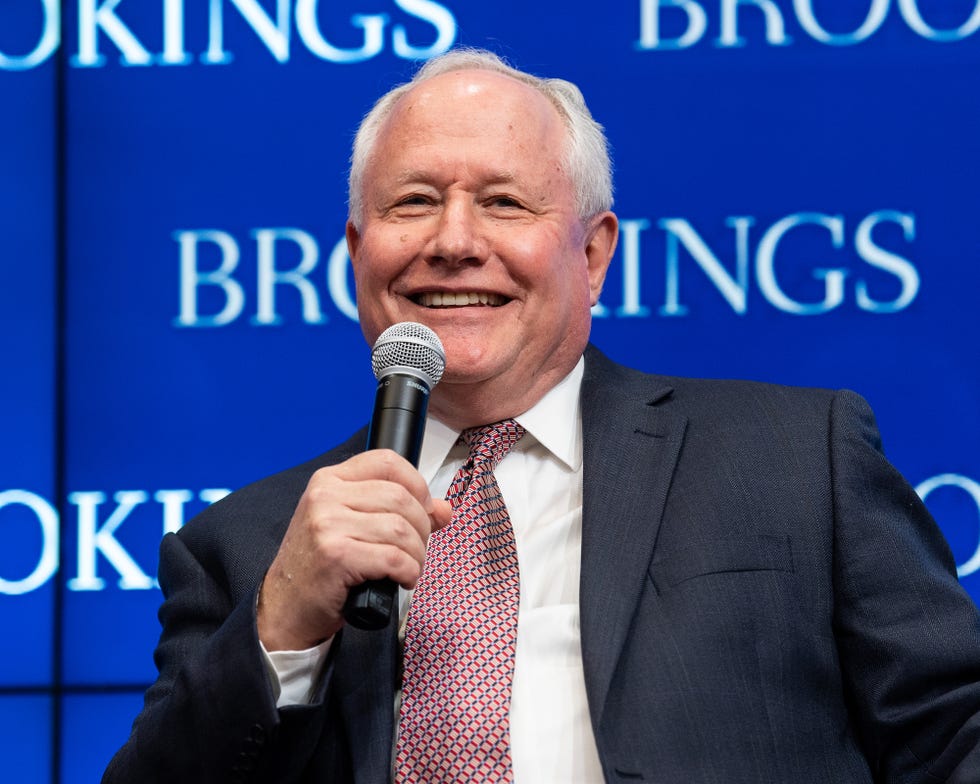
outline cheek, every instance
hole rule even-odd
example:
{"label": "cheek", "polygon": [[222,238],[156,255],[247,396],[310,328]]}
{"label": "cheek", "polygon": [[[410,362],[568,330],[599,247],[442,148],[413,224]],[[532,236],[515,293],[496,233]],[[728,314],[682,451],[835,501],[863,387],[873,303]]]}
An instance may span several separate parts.
{"label": "cheek", "polygon": [[528,290],[551,299],[565,295],[570,285],[577,285],[576,277],[579,271],[578,257],[574,249],[561,242],[551,233],[524,233],[517,231],[495,242],[496,253],[504,260],[510,276]]}
{"label": "cheek", "polygon": [[352,259],[352,268],[354,281],[355,297],[359,320],[366,338],[371,344],[385,326],[383,310],[384,296],[390,281],[390,277],[384,265],[377,261],[377,256],[368,253],[366,248],[362,247],[356,261]]}
{"label": "cheek", "polygon": [[403,256],[399,252],[398,244],[389,240],[386,236],[378,236],[375,231],[364,236],[356,258],[351,261],[356,286],[360,289],[376,291],[387,286],[400,270],[399,259]]}
{"label": "cheek", "polygon": [[568,334],[579,333],[583,330],[587,333],[591,323],[591,309],[597,294],[591,285],[585,260],[581,259],[566,265],[560,271],[556,289],[553,293],[559,313],[554,318],[564,324]]}
{"label": "cheek", "polygon": [[551,279],[550,286],[553,296],[558,297],[574,309],[580,306],[584,302],[587,306],[591,306],[592,287],[589,275],[587,259],[581,248],[575,247],[565,247],[551,272]]}

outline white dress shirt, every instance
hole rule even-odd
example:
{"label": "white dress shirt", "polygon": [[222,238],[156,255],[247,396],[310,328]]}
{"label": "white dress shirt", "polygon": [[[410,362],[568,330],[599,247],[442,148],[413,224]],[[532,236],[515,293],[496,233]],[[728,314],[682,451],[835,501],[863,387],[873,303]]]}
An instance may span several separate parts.
{"label": "white dress shirt", "polygon": [[[572,372],[529,411],[515,418],[527,432],[494,471],[514,529],[520,570],[520,599],[515,668],[510,717],[512,761],[516,784],[559,782],[570,784],[597,784],[604,781],[589,717],[581,653],[579,619],[579,590],[582,514],[582,433],[579,394],[585,362],[581,359]],[[426,427],[419,468],[434,496],[444,497],[453,477],[468,455],[466,446],[458,443],[459,432],[430,417]],[[268,655],[274,671],[273,684],[280,705],[307,702],[327,648],[327,644],[302,652],[274,652]],[[399,603],[402,629],[411,599],[411,591],[400,590]]]}

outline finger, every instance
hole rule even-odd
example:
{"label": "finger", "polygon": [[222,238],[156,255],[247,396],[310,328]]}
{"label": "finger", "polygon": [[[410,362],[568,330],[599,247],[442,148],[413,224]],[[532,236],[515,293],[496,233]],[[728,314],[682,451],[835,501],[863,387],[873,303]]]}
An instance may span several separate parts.
{"label": "finger", "polygon": [[340,464],[331,467],[340,478],[351,480],[380,479],[393,482],[402,486],[426,508],[431,500],[426,481],[412,464],[392,450],[386,449],[378,449],[361,453]]}
{"label": "finger", "polygon": [[354,541],[349,544],[345,561],[348,578],[348,586],[354,586],[369,580],[390,579],[408,589],[414,588],[422,572],[422,562],[400,548],[392,545],[368,543]]}
{"label": "finger", "polygon": [[400,512],[410,510],[414,510],[423,515],[427,514],[423,504],[417,497],[401,484],[392,481],[379,479],[371,479],[351,481],[333,478],[321,486],[323,491],[324,498],[358,511],[369,513]]}
{"label": "finger", "polygon": [[324,528],[352,518],[362,521],[371,515],[403,517],[414,531],[414,535],[420,542],[424,541],[431,529],[431,521],[423,505],[401,485],[385,480],[366,480],[349,482],[333,478],[312,490],[309,511]]}
{"label": "finger", "polygon": [[346,520],[340,534],[350,540],[364,544],[393,546],[407,553],[421,565],[425,554],[425,540],[418,530],[415,523],[396,513],[369,513],[353,512]]}

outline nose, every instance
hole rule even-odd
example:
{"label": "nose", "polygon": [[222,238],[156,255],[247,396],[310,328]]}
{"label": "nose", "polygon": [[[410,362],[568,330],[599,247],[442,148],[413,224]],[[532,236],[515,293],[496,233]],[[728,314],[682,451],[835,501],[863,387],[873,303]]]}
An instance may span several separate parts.
{"label": "nose", "polygon": [[481,264],[486,260],[488,245],[481,225],[477,206],[464,196],[461,195],[447,199],[438,215],[427,249],[428,259],[432,262],[452,265]]}

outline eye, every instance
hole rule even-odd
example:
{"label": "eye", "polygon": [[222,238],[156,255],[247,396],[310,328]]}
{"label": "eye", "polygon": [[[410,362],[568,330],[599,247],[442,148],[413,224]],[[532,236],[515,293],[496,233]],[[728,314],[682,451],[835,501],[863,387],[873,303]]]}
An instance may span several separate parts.
{"label": "eye", "polygon": [[393,218],[413,218],[427,215],[432,210],[435,198],[423,193],[411,193],[403,196],[393,197],[386,211],[387,215]]}
{"label": "eye", "polygon": [[412,194],[398,200],[396,204],[398,206],[407,206],[424,205],[429,204],[431,200],[427,197],[421,194]]}
{"label": "eye", "polygon": [[515,199],[509,196],[503,195],[498,195],[488,199],[488,205],[492,207],[503,208],[515,208],[519,209],[523,207],[523,205]]}

